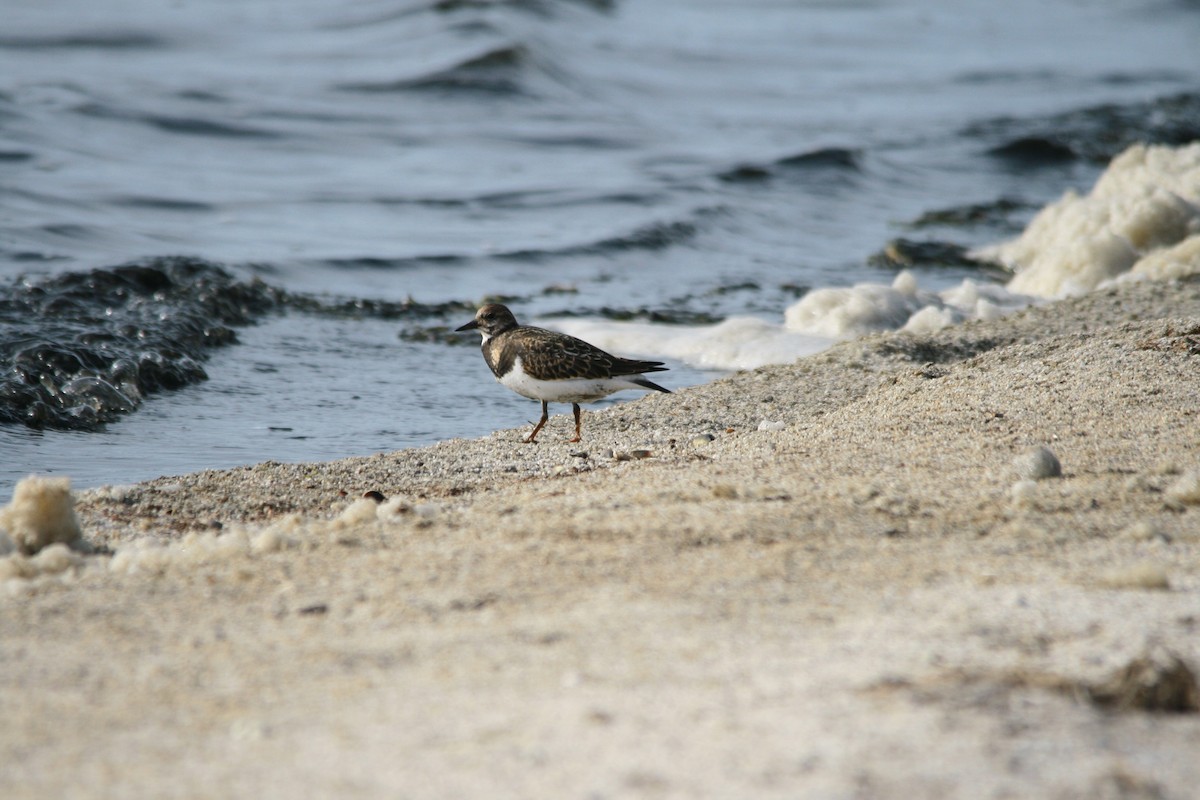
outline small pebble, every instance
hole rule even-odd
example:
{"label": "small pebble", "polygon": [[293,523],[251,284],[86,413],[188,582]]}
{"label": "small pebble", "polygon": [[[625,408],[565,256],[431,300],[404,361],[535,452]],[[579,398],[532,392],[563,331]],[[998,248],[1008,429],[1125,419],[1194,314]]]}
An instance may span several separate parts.
{"label": "small pebble", "polygon": [[772,421],[763,419],[759,424],[757,430],[760,431],[768,431],[772,432],[785,430],[786,426],[786,423],[779,421]]}
{"label": "small pebble", "polygon": [[1012,464],[1020,478],[1033,481],[1054,477],[1061,477],[1062,473],[1061,465],[1056,455],[1048,448],[1044,446],[1038,446],[1029,449],[1014,458]]}

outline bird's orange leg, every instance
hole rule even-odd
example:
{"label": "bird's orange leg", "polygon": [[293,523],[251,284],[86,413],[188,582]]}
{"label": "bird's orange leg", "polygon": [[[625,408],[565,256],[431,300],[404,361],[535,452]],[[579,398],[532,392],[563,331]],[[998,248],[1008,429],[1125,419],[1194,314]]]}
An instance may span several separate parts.
{"label": "bird's orange leg", "polygon": [[548,420],[548,404],[546,401],[542,401],[542,413],[541,418],[527,439],[523,440],[527,443],[536,443],[535,438]]}
{"label": "bird's orange leg", "polygon": [[567,441],[574,443],[581,441],[581,409],[578,403],[574,403],[572,404],[575,423],[575,437]]}

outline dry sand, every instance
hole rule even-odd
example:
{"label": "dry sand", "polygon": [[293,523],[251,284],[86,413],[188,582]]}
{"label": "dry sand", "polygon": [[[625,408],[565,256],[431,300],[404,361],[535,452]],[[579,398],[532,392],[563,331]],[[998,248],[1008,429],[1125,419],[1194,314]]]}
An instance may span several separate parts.
{"label": "dry sand", "polygon": [[[565,444],[570,415],[554,416],[537,446],[520,443],[528,427],[417,450],[323,464],[269,464],[76,493],[85,556],[57,545],[0,560],[0,703],[0,797],[787,798],[1188,798],[1200,787],[1200,726],[1194,677],[1200,649],[1200,282],[1134,284],[929,336],[878,335],[799,361],[586,415],[582,445]],[[358,497],[371,490],[389,498],[382,506]]]}

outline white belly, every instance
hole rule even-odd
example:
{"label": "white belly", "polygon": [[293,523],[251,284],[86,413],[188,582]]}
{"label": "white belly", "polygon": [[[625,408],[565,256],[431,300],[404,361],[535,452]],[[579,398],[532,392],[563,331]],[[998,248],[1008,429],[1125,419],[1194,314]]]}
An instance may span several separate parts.
{"label": "white belly", "polygon": [[503,377],[498,379],[500,383],[517,393],[530,399],[551,402],[564,402],[577,403],[595,401],[617,391],[628,389],[646,389],[623,377],[591,379],[541,380],[530,377],[524,370],[518,358],[512,369]]}

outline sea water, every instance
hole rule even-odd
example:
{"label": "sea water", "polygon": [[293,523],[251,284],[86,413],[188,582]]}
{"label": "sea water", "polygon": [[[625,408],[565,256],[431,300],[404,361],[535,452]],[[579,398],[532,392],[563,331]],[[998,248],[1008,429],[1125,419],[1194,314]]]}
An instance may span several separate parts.
{"label": "sea water", "polygon": [[522,319],[579,334],[624,355],[666,359],[663,384],[678,389],[738,369],[791,359],[868,330],[903,328],[919,332],[1137,274],[1174,276],[1196,268],[1197,152],[1187,144],[1200,137],[1200,10],[1191,2],[779,2],[775,0],[511,0],[507,2],[180,2],[63,2],[6,6],[0,36],[0,497],[27,472],[70,475],[79,487],[269,460],[316,460],[375,453],[522,425],[540,409],[492,382],[472,336],[452,334],[485,298],[504,298]]}

